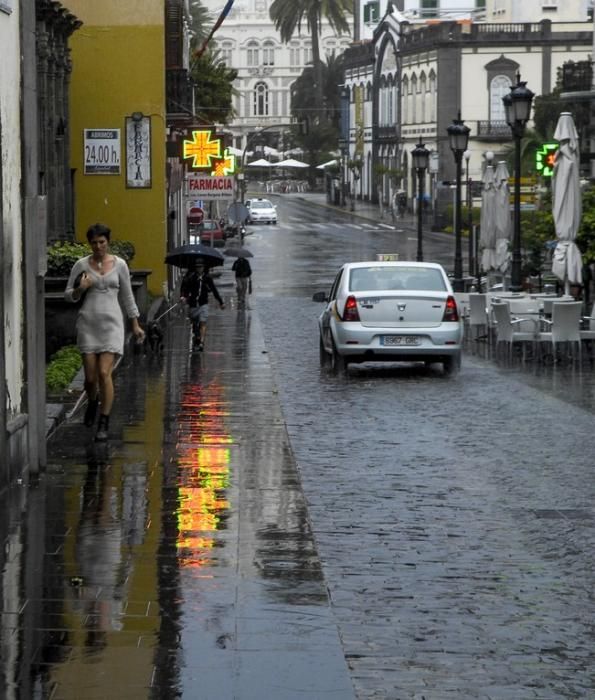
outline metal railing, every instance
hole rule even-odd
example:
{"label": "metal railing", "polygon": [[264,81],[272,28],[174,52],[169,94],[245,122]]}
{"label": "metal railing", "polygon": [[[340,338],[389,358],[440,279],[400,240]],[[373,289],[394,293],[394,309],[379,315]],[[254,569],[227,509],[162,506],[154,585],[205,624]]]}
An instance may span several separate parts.
{"label": "metal railing", "polygon": [[511,139],[511,131],[509,125],[504,121],[481,120],[477,122],[477,136],[484,138],[505,139]]}

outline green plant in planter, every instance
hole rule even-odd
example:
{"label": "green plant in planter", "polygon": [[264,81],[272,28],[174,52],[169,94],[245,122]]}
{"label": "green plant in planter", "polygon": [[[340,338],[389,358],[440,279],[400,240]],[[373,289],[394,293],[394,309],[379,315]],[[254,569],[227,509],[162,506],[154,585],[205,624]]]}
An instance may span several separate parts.
{"label": "green plant in planter", "polygon": [[81,354],[76,346],[72,345],[63,347],[52,356],[46,368],[46,385],[48,392],[53,393],[63,391],[70,384],[82,365],[82,359]]}
{"label": "green plant in planter", "polygon": [[[72,267],[77,260],[90,254],[89,246],[83,243],[58,241],[48,246],[47,255],[47,277],[64,277],[69,275]],[[128,241],[113,240],[110,244],[110,249],[112,253],[124,259],[129,266],[135,254],[134,245]]]}

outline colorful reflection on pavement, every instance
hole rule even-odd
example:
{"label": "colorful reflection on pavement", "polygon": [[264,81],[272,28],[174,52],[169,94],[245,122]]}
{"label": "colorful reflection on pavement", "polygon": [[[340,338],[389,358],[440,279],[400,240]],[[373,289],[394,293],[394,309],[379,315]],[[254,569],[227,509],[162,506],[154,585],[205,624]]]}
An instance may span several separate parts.
{"label": "colorful reflection on pavement", "polygon": [[215,381],[205,386],[198,384],[188,384],[183,386],[178,421],[177,463],[179,480],[177,521],[178,527],[177,547],[180,567],[201,567],[214,562],[205,554],[215,546],[215,540],[209,534],[225,528],[225,516],[229,509],[226,491],[229,485],[231,455],[229,447],[234,441],[226,431],[224,418],[230,414],[225,408],[222,385]]}

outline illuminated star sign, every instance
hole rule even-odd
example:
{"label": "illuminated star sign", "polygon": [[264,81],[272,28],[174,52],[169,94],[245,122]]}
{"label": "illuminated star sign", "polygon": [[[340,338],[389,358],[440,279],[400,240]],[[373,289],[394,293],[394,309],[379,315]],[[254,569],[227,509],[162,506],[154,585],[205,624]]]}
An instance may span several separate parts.
{"label": "illuminated star sign", "polygon": [[536,171],[544,177],[552,177],[556,153],[559,147],[558,143],[548,143],[542,145],[540,149],[537,150],[536,155]]}
{"label": "illuminated star sign", "polygon": [[214,169],[211,174],[213,176],[225,176],[230,175],[234,173],[236,168],[235,156],[230,154],[226,148],[223,159],[214,161]]}
{"label": "illuminated star sign", "polygon": [[183,159],[193,159],[191,168],[200,169],[212,168],[212,160],[221,158],[221,140],[217,138],[212,138],[212,132],[209,130],[192,130],[192,140],[186,139],[183,142]]}

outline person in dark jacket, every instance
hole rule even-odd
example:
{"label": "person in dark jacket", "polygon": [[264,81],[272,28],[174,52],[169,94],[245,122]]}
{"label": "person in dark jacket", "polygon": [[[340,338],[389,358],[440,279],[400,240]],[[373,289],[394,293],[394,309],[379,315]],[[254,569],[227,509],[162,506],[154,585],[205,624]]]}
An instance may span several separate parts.
{"label": "person in dark jacket", "polygon": [[188,304],[189,310],[189,317],[192,323],[193,333],[193,345],[201,352],[204,348],[209,310],[209,292],[213,295],[219,304],[221,309],[225,309],[225,305],[206,266],[199,260],[194,267],[188,270],[181,283],[180,296],[182,302]]}
{"label": "person in dark jacket", "polygon": [[236,287],[238,302],[238,309],[242,309],[246,308],[246,295],[251,285],[251,277],[252,271],[249,261],[244,257],[238,257],[234,262],[232,266],[232,271],[235,272]]}

